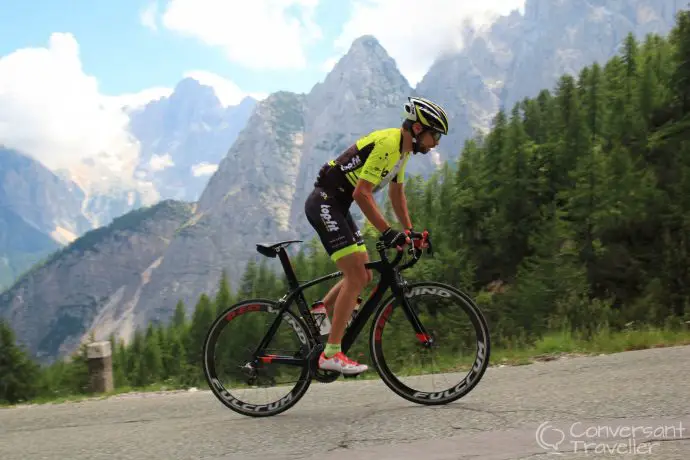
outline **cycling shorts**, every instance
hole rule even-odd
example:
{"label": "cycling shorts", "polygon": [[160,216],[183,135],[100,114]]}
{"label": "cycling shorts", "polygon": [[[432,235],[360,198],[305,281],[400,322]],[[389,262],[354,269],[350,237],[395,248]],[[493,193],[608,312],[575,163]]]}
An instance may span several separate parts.
{"label": "cycling shorts", "polygon": [[348,209],[342,206],[333,194],[322,188],[316,187],[310,194],[305,202],[305,213],[309,222],[316,231],[328,254],[334,262],[346,255],[356,252],[366,252],[366,248],[362,234],[356,225]]}

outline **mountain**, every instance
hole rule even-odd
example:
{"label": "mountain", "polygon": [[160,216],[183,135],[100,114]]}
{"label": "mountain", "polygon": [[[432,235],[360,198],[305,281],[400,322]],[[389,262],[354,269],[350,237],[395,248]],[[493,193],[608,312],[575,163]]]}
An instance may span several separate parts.
{"label": "mountain", "polygon": [[0,209],[11,211],[20,216],[30,225],[61,243],[72,241],[75,237],[88,229],[90,225],[86,217],[80,216],[83,194],[75,183],[64,180],[46,168],[40,163],[14,150],[0,148]]}
{"label": "mountain", "polygon": [[129,110],[130,130],[141,144],[141,153],[135,181],[97,183],[98,174],[94,162],[88,160],[67,170],[52,171],[19,151],[0,148],[0,288],[11,284],[17,276],[54,251],[73,241],[87,231],[108,225],[117,217],[139,208],[151,205],[161,200],[172,199],[196,202],[213,173],[251,114],[258,101],[248,96],[235,106],[222,106],[213,88],[186,77],[178,83],[171,95]]}
{"label": "mountain", "polygon": [[1,209],[0,214],[0,287],[9,286],[18,276],[40,260],[60,247],[54,240],[27,223],[24,219],[9,209]]}
{"label": "mountain", "polygon": [[675,14],[688,3],[673,0],[526,0],[523,15],[516,11],[497,20],[486,29],[468,30],[465,37],[466,46],[459,52],[443,56],[435,62],[417,86],[417,91],[449,107],[452,131],[438,148],[443,160],[457,158],[464,142],[476,130],[487,130],[493,116],[501,107],[509,111],[515,103],[526,97],[535,97],[543,88],[552,88],[563,73],[575,75],[586,65],[596,62],[602,63],[619,52],[626,35],[631,31],[639,40],[649,33],[666,35],[674,24]]}
{"label": "mountain", "polygon": [[[129,337],[133,327],[144,327],[150,321],[167,321],[180,299],[191,309],[201,293],[214,294],[222,270],[227,270],[232,288],[237,287],[247,260],[256,257],[255,243],[290,238],[309,239],[315,235],[303,216],[303,202],[322,163],[340,153],[359,136],[379,127],[400,126],[403,104],[410,93],[426,96],[443,103],[451,116],[452,135],[443,141],[436,155],[415,155],[408,165],[409,174],[431,172],[438,162],[458,157],[463,141],[476,129],[487,128],[496,110],[554,85],[559,72],[577,72],[582,65],[618,51],[618,45],[629,31],[639,35],[652,30],[669,31],[676,5],[665,1],[527,0],[524,16],[515,12],[496,21],[490,28],[470,31],[463,51],[440,57],[415,89],[411,88],[383,47],[371,35],[358,38],[329,74],[307,94],[277,92],[257,104],[186,218],[166,221],[166,230],[182,222],[153,256],[140,259],[138,253],[123,253],[117,264],[127,266],[132,278],[122,278],[108,289],[83,281],[81,285],[45,287],[45,280],[55,279],[64,256],[54,259],[53,272],[40,268],[18,282],[0,300],[0,317],[11,313],[12,321],[19,322],[22,331],[40,331],[21,336],[32,352],[65,354],[76,342],[42,319],[28,314],[29,304],[22,299],[43,299],[70,304],[71,315],[86,314],[79,324]],[[96,271],[108,271],[111,260],[85,261]],[[127,310],[127,322],[98,319]],[[161,137],[153,131],[149,138],[136,131],[153,146]],[[102,250],[117,253],[110,242],[102,244]],[[162,147],[150,154],[162,156],[170,148]],[[598,33],[611,39],[599,47]],[[40,345],[45,336],[52,336],[51,346]],[[270,265],[279,271],[279,262],[273,259]],[[567,24],[578,26],[575,34]],[[75,255],[71,263],[80,262]]]}
{"label": "mountain", "polygon": [[90,227],[88,220],[81,213],[81,200],[83,196],[76,184],[64,180],[36,161],[14,150],[0,147],[0,286],[7,286],[20,274],[61,246],[71,241]]}
{"label": "mountain", "polygon": [[[295,221],[303,220],[299,211],[320,164],[350,143],[352,138],[369,132],[372,120],[385,125],[399,125],[401,118],[400,102],[411,90],[393,61],[373,37],[359,38],[325,81],[307,95],[279,91],[257,104],[247,123],[209,181],[189,219],[179,219],[180,227],[164,237],[169,239],[148,257],[121,248],[116,239],[103,241],[100,245],[103,254],[119,254],[116,261],[91,255],[80,263],[79,251],[60,254],[18,282],[0,298],[0,316],[8,317],[18,336],[31,351],[40,355],[64,354],[77,345],[75,341],[87,326],[103,333],[114,332],[128,339],[134,327],[143,327],[150,321],[166,321],[180,298],[190,308],[201,293],[214,290],[223,269],[227,270],[233,288],[239,280],[246,260],[256,255],[254,242],[294,236]],[[74,266],[77,274],[89,267],[101,274],[124,271],[132,277],[110,281],[89,286],[89,279],[80,278],[78,283],[47,284],[49,280],[66,280],[66,266]],[[30,305],[43,305],[56,320],[52,323],[29,313]],[[104,312],[127,312],[127,321],[114,322],[112,318],[102,323]],[[145,284],[140,281],[141,273],[148,268]],[[172,231],[174,221],[167,221],[166,230]],[[339,134],[333,135],[332,126],[339,126]],[[73,244],[82,245],[80,238]],[[68,313],[58,313],[64,308]]]}
{"label": "mountain", "polygon": [[151,271],[156,267],[178,228],[192,215],[193,204],[167,200],[153,206],[132,211],[114,220],[110,225],[88,232],[53,255],[46,261],[23,276],[8,290],[0,296],[0,316],[7,318],[20,339],[40,361],[47,362],[59,355],[64,355],[77,347],[84,335],[93,330],[101,337],[107,337],[112,331],[128,336],[136,325],[136,317],[143,306],[135,301],[150,278]]}
{"label": "mountain", "polygon": [[221,103],[214,90],[192,78],[185,78],[178,83],[171,95],[149,103],[143,107],[130,111],[130,131],[141,143],[140,161],[136,173],[138,178],[152,182],[163,199],[194,201],[199,198],[209,179],[247,121],[257,103],[256,99],[247,96],[239,104],[225,107]]}

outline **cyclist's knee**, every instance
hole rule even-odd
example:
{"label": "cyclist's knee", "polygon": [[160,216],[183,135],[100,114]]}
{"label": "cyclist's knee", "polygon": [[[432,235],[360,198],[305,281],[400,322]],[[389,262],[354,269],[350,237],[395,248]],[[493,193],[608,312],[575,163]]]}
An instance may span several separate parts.
{"label": "cyclist's knee", "polygon": [[366,269],[365,271],[366,279],[365,285],[367,285],[372,281],[373,277],[372,271],[370,269]]}
{"label": "cyclist's knee", "polygon": [[362,258],[355,254],[350,254],[343,257],[337,261],[338,268],[342,271],[345,280],[360,289],[365,287],[368,284],[369,270],[366,271]]}
{"label": "cyclist's knee", "polygon": [[358,286],[359,288],[363,288],[369,283],[370,279],[370,271],[365,268],[363,262],[359,267],[357,280],[358,282]]}
{"label": "cyclist's knee", "polygon": [[358,270],[354,271],[350,274],[350,279],[351,283],[355,285],[355,286],[358,291],[363,289],[368,283],[367,278],[367,270],[365,270],[363,264]]}

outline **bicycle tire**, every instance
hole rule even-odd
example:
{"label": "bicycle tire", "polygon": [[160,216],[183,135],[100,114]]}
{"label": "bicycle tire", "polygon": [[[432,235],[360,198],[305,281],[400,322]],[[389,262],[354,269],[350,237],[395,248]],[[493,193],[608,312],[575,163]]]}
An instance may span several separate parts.
{"label": "bicycle tire", "polygon": [[402,308],[396,297],[392,295],[382,302],[375,312],[371,327],[369,342],[373,364],[384,383],[394,392],[406,400],[423,405],[442,405],[458,400],[472,391],[482,378],[488,366],[490,358],[490,339],[487,321],[479,308],[472,299],[459,289],[444,283],[431,281],[423,281],[409,284],[405,291],[412,292],[435,293],[441,293],[440,289],[459,298],[463,309],[470,319],[477,335],[477,350],[472,368],[468,374],[461,382],[449,389],[436,392],[419,391],[409,387],[398,379],[391,371],[385,361],[380,338],[388,317],[393,311],[388,309]]}
{"label": "bicycle tire", "polygon": [[[242,301],[230,306],[220,313],[209,328],[203,346],[203,370],[208,385],[212,392],[219,401],[232,410],[243,415],[255,417],[264,417],[277,415],[293,407],[305,394],[311,383],[309,364],[306,361],[299,378],[293,389],[289,391],[287,395],[275,402],[267,404],[249,404],[240,400],[232,395],[220,382],[215,370],[214,351],[216,341],[222,329],[236,317],[254,311],[262,311],[278,314],[279,308],[276,301],[256,298]],[[283,320],[287,322],[296,333],[301,344],[307,350],[311,349],[307,327],[303,320],[288,309],[283,314]],[[229,319],[226,318],[235,311],[235,315]]]}

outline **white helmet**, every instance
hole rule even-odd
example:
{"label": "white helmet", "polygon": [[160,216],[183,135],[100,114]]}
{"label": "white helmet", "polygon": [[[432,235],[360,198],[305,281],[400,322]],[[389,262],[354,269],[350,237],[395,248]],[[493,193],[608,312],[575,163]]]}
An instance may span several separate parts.
{"label": "white helmet", "polygon": [[427,99],[420,97],[408,97],[409,102],[405,103],[404,106],[406,113],[406,119],[420,123],[424,126],[439,132],[444,135],[447,135],[449,131],[447,114],[441,106]]}

